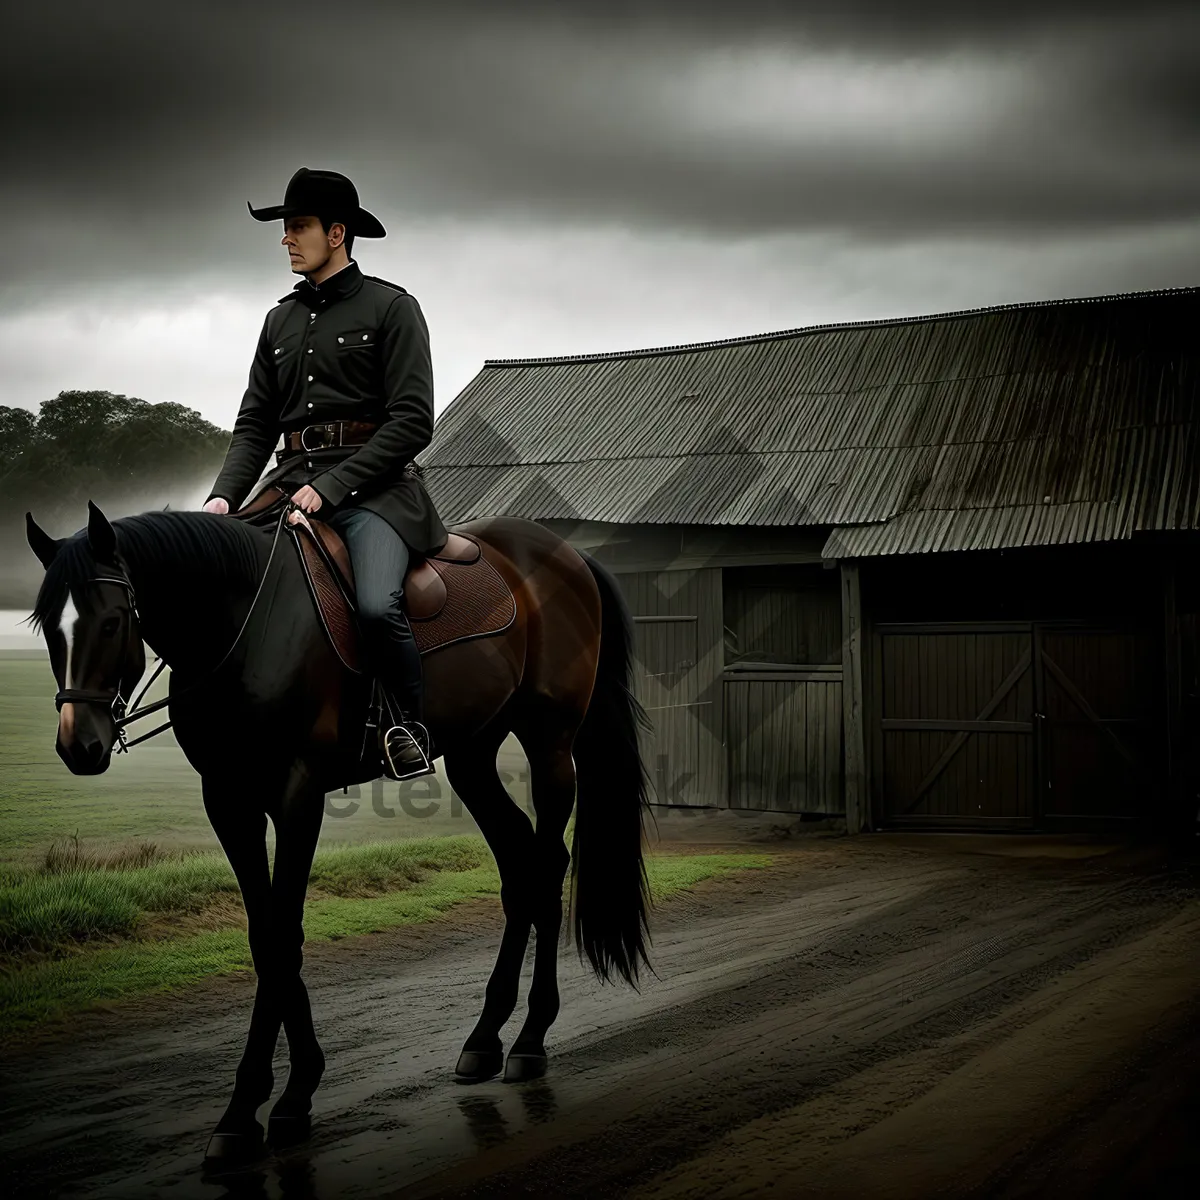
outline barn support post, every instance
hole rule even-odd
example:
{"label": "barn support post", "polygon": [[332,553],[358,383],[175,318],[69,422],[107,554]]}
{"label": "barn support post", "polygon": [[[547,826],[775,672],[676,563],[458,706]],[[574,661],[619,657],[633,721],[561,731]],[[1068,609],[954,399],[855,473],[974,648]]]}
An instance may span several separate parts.
{"label": "barn support post", "polygon": [[1181,716],[1181,643],[1177,610],[1177,570],[1174,555],[1168,552],[1161,561],[1161,575],[1163,586],[1163,675],[1165,694],[1164,711],[1166,726],[1164,777],[1167,791],[1167,821],[1173,827],[1185,819],[1185,783],[1180,770],[1184,757],[1180,752]]}
{"label": "barn support post", "polygon": [[842,609],[842,689],[845,802],[847,832],[852,835],[862,832],[867,822],[868,802],[863,707],[863,629],[859,569],[857,562],[841,561],[840,565]]}

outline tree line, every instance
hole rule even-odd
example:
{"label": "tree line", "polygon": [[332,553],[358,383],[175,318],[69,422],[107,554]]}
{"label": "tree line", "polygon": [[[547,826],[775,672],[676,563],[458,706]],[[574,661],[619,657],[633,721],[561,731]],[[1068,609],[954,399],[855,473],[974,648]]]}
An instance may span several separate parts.
{"label": "tree line", "polygon": [[0,544],[6,565],[0,580],[0,607],[25,607],[34,595],[42,571],[25,540],[24,513],[31,509],[41,526],[58,537],[84,526],[88,499],[97,502],[112,518],[168,505],[184,507],[217,476],[231,434],[206,420],[194,410],[173,402],[154,403],[105,391],[70,390],[42,403],[38,412],[0,405]]}

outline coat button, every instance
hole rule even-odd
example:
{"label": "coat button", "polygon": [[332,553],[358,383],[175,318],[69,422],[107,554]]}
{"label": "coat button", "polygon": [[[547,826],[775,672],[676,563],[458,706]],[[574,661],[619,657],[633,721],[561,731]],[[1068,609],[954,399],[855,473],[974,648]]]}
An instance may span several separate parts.
{"label": "coat button", "polygon": [[312,382],[314,377],[310,375],[306,377],[308,382]]}
{"label": "coat button", "polygon": [[311,410],[314,406],[312,402],[309,402],[306,406]]}
{"label": "coat button", "polygon": [[281,353],[282,348],[276,348],[273,352],[277,355]]}
{"label": "coat button", "polygon": [[362,334],[362,339],[363,341],[367,341],[369,335],[364,334],[363,336]]}
{"label": "coat button", "polygon": [[317,315],[315,311],[314,312],[310,312],[310,321],[315,319],[316,315]]}
{"label": "coat button", "polygon": [[307,351],[308,354],[312,354],[314,349],[310,347]]}
{"label": "coat button", "polygon": [[339,344],[343,344],[344,342],[344,337],[339,336],[337,340]]}

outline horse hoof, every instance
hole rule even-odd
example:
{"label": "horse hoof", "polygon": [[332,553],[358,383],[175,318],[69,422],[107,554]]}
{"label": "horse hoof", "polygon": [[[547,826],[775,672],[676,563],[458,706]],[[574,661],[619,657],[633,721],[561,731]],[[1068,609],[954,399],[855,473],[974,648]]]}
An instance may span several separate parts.
{"label": "horse hoof", "polygon": [[229,1165],[247,1162],[257,1157],[263,1151],[263,1129],[256,1122],[253,1129],[233,1132],[214,1132],[210,1138],[205,1155],[205,1164]]}
{"label": "horse hoof", "polygon": [[473,1083],[482,1082],[499,1074],[504,1064],[502,1051],[482,1052],[463,1050],[455,1069],[456,1081],[463,1083]]}
{"label": "horse hoof", "polygon": [[311,1132],[311,1114],[298,1114],[291,1116],[271,1117],[268,1121],[268,1141],[275,1149],[293,1146],[307,1139]]}
{"label": "horse hoof", "polygon": [[504,1082],[522,1082],[539,1078],[545,1075],[547,1066],[547,1056],[542,1054],[518,1053],[514,1052],[508,1056],[503,1079]]}

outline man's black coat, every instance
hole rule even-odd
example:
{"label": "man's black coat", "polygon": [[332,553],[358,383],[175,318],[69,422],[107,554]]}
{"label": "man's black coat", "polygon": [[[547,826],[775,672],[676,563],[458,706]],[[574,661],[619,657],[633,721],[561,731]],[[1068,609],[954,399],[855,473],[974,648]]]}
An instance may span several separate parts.
{"label": "man's black coat", "polygon": [[[210,495],[226,498],[232,512],[243,506],[283,433],[330,421],[365,421],[379,426],[366,445],[316,450],[283,460],[253,490],[276,483],[292,492],[309,483],[323,498],[318,515],[325,519],[338,507],[363,507],[382,515],[416,554],[429,554],[445,544],[447,533],[420,478],[407,466],[431,441],[434,420],[432,368],[427,325],[416,299],[399,286],[365,276],[354,261],[318,286],[303,280],[267,314],[226,458]],[[306,438],[311,446],[322,440],[318,430]]]}

